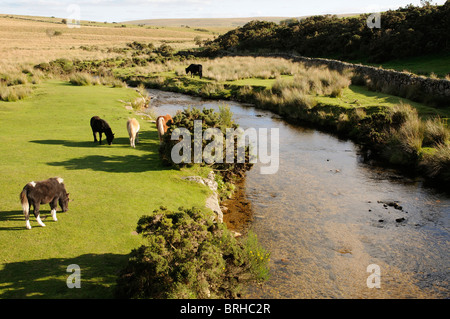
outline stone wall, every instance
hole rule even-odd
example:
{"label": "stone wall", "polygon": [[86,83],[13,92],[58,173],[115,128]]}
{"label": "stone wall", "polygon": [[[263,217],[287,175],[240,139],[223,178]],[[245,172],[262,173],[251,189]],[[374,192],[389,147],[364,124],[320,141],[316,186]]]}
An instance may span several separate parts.
{"label": "stone wall", "polygon": [[365,85],[370,89],[410,99],[418,102],[422,102],[436,106],[445,107],[450,106],[450,81],[445,79],[434,79],[409,73],[358,64],[354,64],[331,59],[319,58],[312,58],[294,55],[284,54],[268,54],[263,56],[280,57],[292,60],[296,62],[302,62],[308,65],[326,65],[331,69],[341,71],[345,69],[353,70],[355,75],[353,82],[355,84]]}
{"label": "stone wall", "polygon": [[312,65],[324,64],[333,69],[340,71],[347,69],[353,70],[359,75],[364,77],[372,82],[376,89],[383,91],[395,90],[403,96],[408,95],[412,98],[429,98],[433,99],[450,101],[450,81],[445,79],[434,79],[409,73],[358,64],[354,64],[335,60],[316,58],[298,57],[292,56],[293,60]]}

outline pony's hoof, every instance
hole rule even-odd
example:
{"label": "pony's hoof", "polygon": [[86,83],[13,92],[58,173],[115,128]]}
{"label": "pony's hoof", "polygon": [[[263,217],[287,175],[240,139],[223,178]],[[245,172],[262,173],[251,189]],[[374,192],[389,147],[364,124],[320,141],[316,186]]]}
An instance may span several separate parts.
{"label": "pony's hoof", "polygon": [[45,227],[46,226],[42,221],[39,216],[38,218],[37,216],[37,221],[40,226]]}

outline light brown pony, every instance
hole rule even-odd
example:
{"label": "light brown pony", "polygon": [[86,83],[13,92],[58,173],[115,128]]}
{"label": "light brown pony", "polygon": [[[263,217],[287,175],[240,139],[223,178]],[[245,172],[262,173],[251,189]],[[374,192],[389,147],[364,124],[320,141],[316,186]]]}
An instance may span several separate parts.
{"label": "light brown pony", "polygon": [[164,116],[159,116],[156,121],[156,123],[160,144],[162,143],[162,137],[166,132],[168,128],[168,125],[170,125],[172,121],[172,117],[168,114]]}
{"label": "light brown pony", "polygon": [[130,119],[128,119],[127,124],[127,128],[129,136],[130,142],[131,147],[135,148],[135,143],[137,143],[139,142],[138,133],[140,129],[140,126],[138,121],[134,118]]}

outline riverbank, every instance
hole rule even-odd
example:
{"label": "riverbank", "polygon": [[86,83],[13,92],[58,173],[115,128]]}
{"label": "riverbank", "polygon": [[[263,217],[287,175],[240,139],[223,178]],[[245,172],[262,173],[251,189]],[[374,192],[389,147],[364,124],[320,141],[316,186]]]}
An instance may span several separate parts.
{"label": "riverbank", "polygon": [[[386,94],[373,92],[358,86],[351,86],[343,91],[342,95],[337,97],[313,96],[306,102],[299,100],[294,103],[285,104],[282,99],[274,101],[271,96],[277,94],[271,91],[275,80],[257,80],[253,84],[251,78],[243,84],[241,80],[224,83],[220,83],[206,79],[191,78],[168,72],[163,74],[151,74],[147,76],[125,76],[121,79],[133,86],[142,85],[146,87],[181,93],[212,99],[232,100],[243,103],[250,103],[259,108],[269,110],[284,117],[289,122],[313,127],[355,141],[370,151],[370,157],[382,164],[402,170],[405,174],[423,177],[431,186],[446,189],[450,183],[450,162],[448,138],[448,128],[440,121],[426,120],[435,116],[448,117],[448,109],[436,109],[417,103]],[[433,125],[428,132],[425,123]],[[427,133],[430,137],[426,138]]]}

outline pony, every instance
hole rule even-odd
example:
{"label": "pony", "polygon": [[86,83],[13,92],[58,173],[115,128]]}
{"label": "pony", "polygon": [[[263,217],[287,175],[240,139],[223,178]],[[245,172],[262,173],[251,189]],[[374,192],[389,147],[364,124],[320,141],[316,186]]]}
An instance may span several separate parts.
{"label": "pony", "polygon": [[35,182],[33,181],[25,185],[19,197],[21,202],[26,223],[26,229],[32,229],[29,220],[29,212],[32,204],[33,205],[35,218],[40,226],[45,227],[45,226],[40,217],[40,204],[46,204],[50,203],[51,213],[52,217],[55,222],[57,221],[56,213],[58,202],[63,212],[68,211],[69,194],[67,192],[63,183],[63,178],[55,177],[42,181]]}
{"label": "pony", "polygon": [[198,74],[201,80],[202,76],[202,70],[203,68],[201,64],[191,64],[185,69],[187,76],[190,72],[191,73],[191,77],[194,77],[194,75]]}
{"label": "pony", "polygon": [[140,128],[139,122],[134,118],[130,119],[128,119],[127,124],[127,128],[129,136],[130,142],[131,147],[135,148],[135,143],[139,143],[139,139],[138,135]]}
{"label": "pony", "polygon": [[97,116],[93,116],[90,121],[90,126],[91,126],[94,138],[94,142],[97,142],[96,134],[98,131],[99,135],[99,143],[101,146],[102,142],[102,134],[103,132],[106,136],[108,144],[111,145],[114,138],[114,135],[108,123],[104,120]]}
{"label": "pony", "polygon": [[161,145],[163,138],[163,136],[167,130],[169,125],[171,125],[172,121],[172,117],[168,114],[164,116],[159,116],[156,121],[156,125],[160,142]]}

